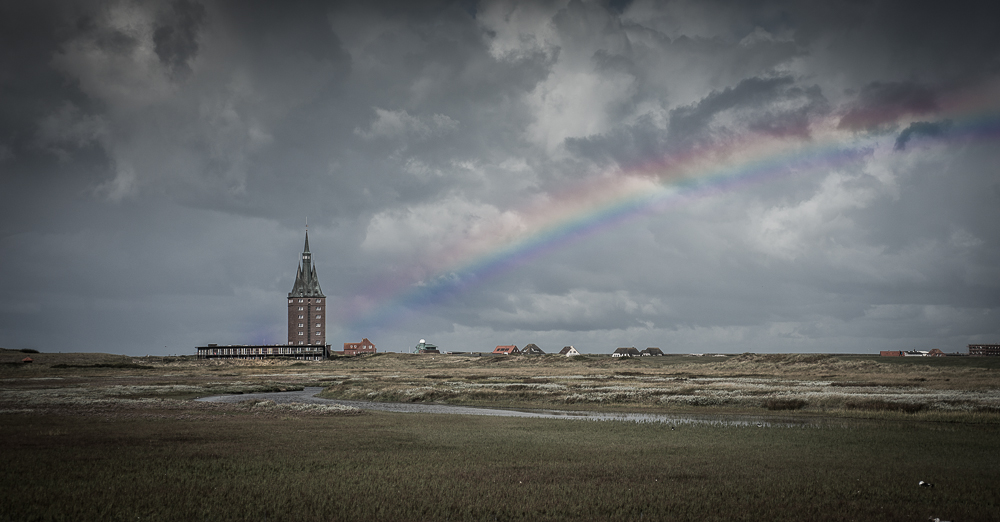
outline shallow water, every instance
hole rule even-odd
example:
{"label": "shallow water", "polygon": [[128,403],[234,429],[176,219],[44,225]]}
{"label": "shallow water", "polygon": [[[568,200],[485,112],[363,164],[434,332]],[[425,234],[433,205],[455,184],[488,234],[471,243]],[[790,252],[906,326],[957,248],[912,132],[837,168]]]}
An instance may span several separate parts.
{"label": "shallow water", "polygon": [[340,404],[361,409],[405,413],[426,413],[556,419],[602,421],[614,420],[641,423],[657,423],[670,425],[705,424],[724,426],[797,427],[817,427],[843,424],[842,420],[834,424],[828,419],[801,419],[789,417],[762,416],[734,414],[728,415],[682,415],[635,413],[614,413],[539,409],[528,410],[485,408],[436,404],[414,403],[378,402],[319,398],[314,395],[322,391],[322,387],[307,387],[300,391],[220,395],[200,398],[195,400],[207,402],[237,403],[253,399],[265,399],[280,403]]}

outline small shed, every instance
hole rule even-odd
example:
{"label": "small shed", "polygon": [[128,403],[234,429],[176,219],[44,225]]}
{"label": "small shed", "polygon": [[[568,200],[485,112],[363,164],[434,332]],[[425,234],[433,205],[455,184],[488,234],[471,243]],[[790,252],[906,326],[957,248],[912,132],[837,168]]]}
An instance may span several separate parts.
{"label": "small shed", "polygon": [[32,363],[33,361],[33,359],[29,357],[24,357],[26,358],[22,359],[22,363]]}
{"label": "small shed", "polygon": [[612,357],[636,357],[641,355],[639,351],[634,347],[618,347],[612,355]]}
{"label": "small shed", "polygon": [[494,349],[493,354],[510,355],[516,355],[521,353],[516,345],[499,345]]}
{"label": "small shed", "polygon": [[536,345],[532,343],[527,345],[521,349],[521,353],[527,355],[543,355],[546,353]]}
{"label": "small shed", "polygon": [[582,355],[572,346],[565,346],[558,354],[569,357]]}

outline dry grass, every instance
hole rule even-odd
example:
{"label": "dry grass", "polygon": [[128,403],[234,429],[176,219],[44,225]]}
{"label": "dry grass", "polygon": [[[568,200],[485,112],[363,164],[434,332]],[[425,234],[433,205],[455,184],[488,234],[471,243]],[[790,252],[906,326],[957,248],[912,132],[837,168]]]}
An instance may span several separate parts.
{"label": "dry grass", "polygon": [[[0,436],[4,441],[0,520],[639,520],[923,520],[936,516],[950,520],[997,520],[1000,405],[1000,361],[983,358],[900,360],[845,356],[747,355],[725,358],[665,357],[625,360],[607,358],[423,356],[392,354],[310,363],[283,361],[198,361],[193,358],[135,358],[98,354],[30,354],[36,363],[20,364],[23,352],[0,351],[0,371]],[[257,398],[234,404],[192,402],[188,398],[213,394],[295,389],[326,385],[330,395],[373,399],[630,411],[753,411],[760,414],[840,416],[843,420],[814,428],[764,428],[711,425],[680,426],[675,432],[659,424],[374,413],[321,405],[282,405]],[[915,486],[919,479],[937,483],[933,490]]]}
{"label": "dry grass", "polygon": [[[935,358],[890,358],[804,354],[746,354],[728,357],[695,357],[675,356],[636,358],[534,356],[510,357],[386,354],[318,362],[266,361],[200,361],[194,358],[128,357],[103,354],[42,354],[31,354],[36,363],[0,365],[0,402],[27,404],[39,401],[71,402],[155,398],[185,399],[214,394],[288,390],[308,385],[326,387],[326,397],[382,401],[433,402],[473,405],[674,412],[711,409],[721,411],[786,411],[804,415],[880,416],[906,414],[984,421],[1000,417],[1000,359],[961,357]],[[20,361],[23,352],[0,350],[0,362]]]}
{"label": "dry grass", "polygon": [[[88,413],[68,409],[45,414],[0,414],[0,436],[4,441],[4,473],[0,475],[0,520],[491,520],[925,520],[936,515],[949,520],[997,520],[999,491],[995,479],[1000,460],[995,448],[996,426],[944,426],[933,423],[862,421],[835,428],[770,428],[694,425],[673,429],[657,424],[375,413],[356,415],[278,412],[264,402],[225,405],[163,400],[177,409],[99,407]],[[920,479],[936,483],[933,490],[917,486]]]}

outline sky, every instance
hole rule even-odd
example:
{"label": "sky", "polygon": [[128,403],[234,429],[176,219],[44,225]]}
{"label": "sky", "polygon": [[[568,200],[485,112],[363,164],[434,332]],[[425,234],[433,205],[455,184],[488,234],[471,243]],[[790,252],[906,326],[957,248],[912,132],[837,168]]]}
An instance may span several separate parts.
{"label": "sky", "polygon": [[570,344],[584,353],[612,353],[616,347],[660,347],[666,353],[964,351],[969,343],[1000,343],[1000,14],[992,2],[841,1],[399,1],[337,2],[43,0],[0,4],[0,347],[147,355],[193,354],[197,345],[285,343],[287,293],[291,291],[306,232],[328,306],[328,342],[334,346],[368,337],[380,351],[410,351],[422,338],[448,351],[488,351],[497,345],[534,343],[550,354]]}

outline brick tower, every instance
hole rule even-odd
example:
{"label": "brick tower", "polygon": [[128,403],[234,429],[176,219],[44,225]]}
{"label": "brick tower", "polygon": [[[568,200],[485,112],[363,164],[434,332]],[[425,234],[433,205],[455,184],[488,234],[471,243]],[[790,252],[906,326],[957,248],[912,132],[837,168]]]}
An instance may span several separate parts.
{"label": "brick tower", "polygon": [[316,269],[312,262],[308,239],[308,231],[306,231],[304,250],[301,255],[301,259],[292,291],[288,295],[288,345],[326,345],[325,331],[327,306],[318,279]]}

